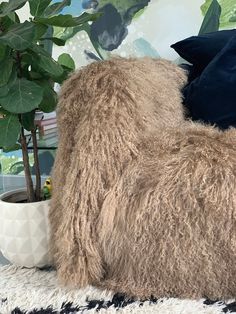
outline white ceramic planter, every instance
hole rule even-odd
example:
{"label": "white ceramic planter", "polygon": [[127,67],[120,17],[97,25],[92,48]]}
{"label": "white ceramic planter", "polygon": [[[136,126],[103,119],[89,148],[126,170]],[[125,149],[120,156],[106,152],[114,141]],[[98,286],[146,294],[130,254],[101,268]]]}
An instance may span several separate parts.
{"label": "white ceramic planter", "polygon": [[21,195],[26,189],[18,189],[18,190],[7,192],[0,196],[0,250],[4,256],[6,258],[13,264],[26,267],[42,267],[50,264],[50,258],[48,253],[49,243],[49,228],[48,219],[49,201],[44,201],[32,203],[10,203],[3,200],[12,195]]}

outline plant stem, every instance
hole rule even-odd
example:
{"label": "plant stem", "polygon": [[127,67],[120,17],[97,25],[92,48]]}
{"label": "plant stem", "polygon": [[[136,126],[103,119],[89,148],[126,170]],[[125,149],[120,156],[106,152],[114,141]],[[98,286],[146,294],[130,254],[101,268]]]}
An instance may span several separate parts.
{"label": "plant stem", "polygon": [[41,199],[41,178],[40,169],[38,153],[37,143],[36,130],[36,129],[33,130],[31,130],[31,132],[33,143],[33,144],[34,162],[36,178],[36,184],[35,191],[36,201],[40,201]]}
{"label": "plant stem", "polygon": [[24,134],[24,129],[25,128],[21,127],[21,132],[20,139],[22,152],[24,168],[25,176],[26,180],[27,192],[27,198],[28,202],[35,202],[35,198],[34,189],[33,183],[30,170],[30,166],[28,152],[27,144],[26,142],[26,138]]}
{"label": "plant stem", "polygon": [[[22,127],[21,126],[21,131],[20,138],[22,154],[23,160],[25,177],[26,181],[27,193],[27,201],[30,202],[35,202],[34,186],[33,183],[31,175],[29,159],[28,150],[26,139],[24,132],[24,128]],[[23,72],[21,62],[21,56],[19,51],[17,51],[16,54],[19,72],[19,77],[21,77],[23,76]],[[19,115],[19,120],[22,125],[22,117],[23,116]]]}

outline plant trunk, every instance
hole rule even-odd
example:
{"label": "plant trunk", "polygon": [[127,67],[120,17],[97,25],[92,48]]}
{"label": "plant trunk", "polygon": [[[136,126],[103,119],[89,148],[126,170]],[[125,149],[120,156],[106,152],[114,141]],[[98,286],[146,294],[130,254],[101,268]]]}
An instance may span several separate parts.
{"label": "plant trunk", "polygon": [[36,130],[37,129],[35,129],[31,131],[33,143],[34,162],[35,170],[36,180],[36,184],[35,191],[36,201],[40,201],[41,199],[41,178],[40,169],[38,153],[37,143]]}
{"label": "plant trunk", "polygon": [[28,150],[26,140],[24,133],[24,129],[22,126],[21,131],[20,139],[22,152],[24,168],[25,176],[26,180],[27,194],[27,201],[30,202],[35,202],[35,198],[34,189],[33,183],[30,170],[30,165],[29,161]]}

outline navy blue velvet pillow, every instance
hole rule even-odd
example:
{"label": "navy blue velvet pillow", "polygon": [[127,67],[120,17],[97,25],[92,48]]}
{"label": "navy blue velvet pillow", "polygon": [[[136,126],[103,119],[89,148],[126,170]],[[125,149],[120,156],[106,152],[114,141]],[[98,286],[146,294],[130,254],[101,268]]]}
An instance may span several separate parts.
{"label": "navy blue velvet pillow", "polygon": [[[213,59],[206,67],[203,71],[200,76],[196,78],[184,88],[185,104],[189,110],[190,115],[193,120],[200,120],[211,124],[215,124],[221,128],[226,129],[230,126],[236,127],[236,34],[228,42],[225,46]],[[208,46],[206,43],[206,49]]]}
{"label": "navy blue velvet pillow", "polygon": [[232,37],[236,35],[236,30],[222,30],[224,31],[219,31],[201,35],[197,36],[193,36],[178,42],[170,46],[179,54],[179,55],[187,61],[194,65],[194,70],[199,73],[205,68],[212,59],[216,56]]}

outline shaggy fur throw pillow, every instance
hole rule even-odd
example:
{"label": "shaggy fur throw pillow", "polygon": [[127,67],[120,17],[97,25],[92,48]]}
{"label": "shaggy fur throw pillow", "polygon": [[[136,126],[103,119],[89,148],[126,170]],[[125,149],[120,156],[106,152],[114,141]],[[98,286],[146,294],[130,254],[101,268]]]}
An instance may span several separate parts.
{"label": "shaggy fur throw pillow", "polygon": [[160,297],[166,296],[197,297],[207,296],[212,298],[236,296],[236,285],[231,278],[236,272],[235,254],[236,242],[236,219],[235,208],[236,168],[235,129],[230,130],[224,133],[216,129],[185,120],[182,103],[181,89],[187,80],[183,70],[166,60],[144,59],[116,59],[91,64],[74,74],[63,86],[58,109],[59,143],[53,174],[54,190],[50,212],[51,238],[52,252],[60,280],[66,284],[81,287],[90,284],[142,298],[153,296]]}

